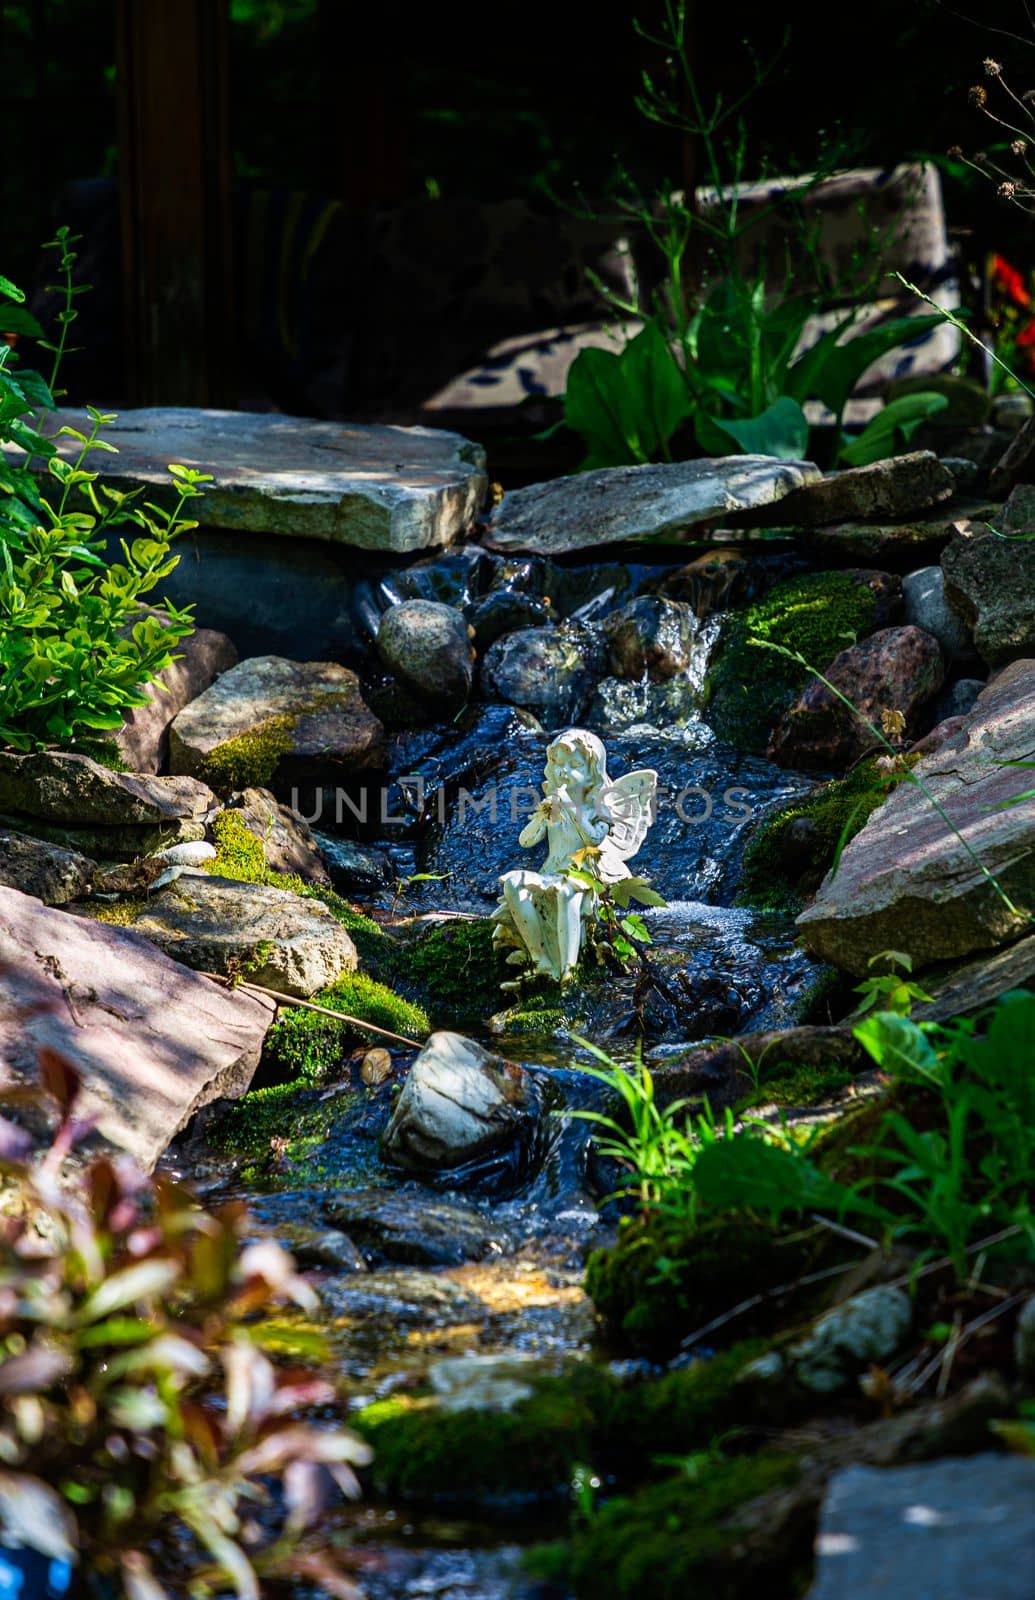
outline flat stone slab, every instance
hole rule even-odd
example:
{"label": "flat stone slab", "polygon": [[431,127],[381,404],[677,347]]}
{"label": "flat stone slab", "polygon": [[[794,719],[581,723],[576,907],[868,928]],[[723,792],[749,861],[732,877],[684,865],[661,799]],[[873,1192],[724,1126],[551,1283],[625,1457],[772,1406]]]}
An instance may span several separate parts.
{"label": "flat stone slab", "polygon": [[0,811],[76,827],[157,827],[181,821],[195,821],[217,804],[213,792],[191,776],[166,777],[117,773],[82,755],[45,752],[26,756],[0,751]]}
{"label": "flat stone slab", "polygon": [[804,527],[867,520],[907,518],[950,499],[955,492],[955,481],[951,473],[931,451],[918,451],[827,474],[787,500],[780,513],[789,526],[798,523]]}
{"label": "flat stone slab", "polygon": [[828,1486],[816,1539],[817,1575],[807,1600],[985,1600],[1034,1600],[1035,1586],[1032,1553],[1035,1548],[1035,1459],[985,1453],[887,1469],[853,1466],[834,1474]]}
{"label": "flat stone slab", "polygon": [[[1007,805],[1031,786],[1031,771],[1011,763],[1035,760],[1035,660],[1014,661],[985,688],[955,734],[911,769],[914,782],[901,782],[843,851],[836,874],[826,877],[814,900],[796,921],[807,947],[828,962],[864,977],[870,957],[885,949],[910,953],[917,967],[993,948],[1027,932],[1035,909],[1035,798]],[[923,782],[953,826],[949,826],[916,783]],[[982,868],[995,876],[1004,894],[999,893]]]}
{"label": "flat stone slab", "polygon": [[506,553],[517,551],[547,555],[634,540],[669,540],[697,525],[770,505],[804,486],[821,480],[822,474],[812,463],[780,461],[769,457],[742,455],[678,463],[599,469],[521,488],[506,495],[483,540],[490,549]]}
{"label": "flat stone slab", "polygon": [[68,1056],[84,1077],[84,1091],[78,1114],[99,1116],[98,1133],[109,1144],[132,1155],[145,1169],[151,1169],[169,1142],[201,1106],[218,1097],[242,1095],[252,1079],[275,1008],[272,1002],[237,991],[226,990],[167,957],[148,940],[129,930],[96,924],[55,909],[13,889],[0,886],[0,1082],[37,1084],[37,1052],[46,1045]]}
{"label": "flat stone slab", "polygon": [[134,918],[131,926],[170,956],[197,970],[224,975],[237,971],[252,982],[290,997],[307,998],[359,964],[352,938],[322,903],[280,889],[222,878],[200,871],[186,870],[167,886],[149,896]]}
{"label": "flat stone slab", "polygon": [[[204,525],[345,544],[365,549],[407,552],[452,543],[478,514],[487,486],[484,450],[459,434],[421,427],[374,426],[296,418],[284,415],[184,408],[149,408],[125,411],[103,432],[119,456],[97,456],[92,464],[104,482],[123,490],[143,485],[150,490],[170,490],[169,463],[182,464],[213,475],[200,500],[192,501],[190,514]],[[65,424],[83,431],[86,414],[72,409],[47,418],[49,435]],[[74,439],[56,440],[61,455],[71,459],[80,448]]]}
{"label": "flat stone slab", "polygon": [[494,1223],[485,1213],[472,1207],[412,1192],[378,1189],[331,1195],[324,1209],[330,1221],[343,1230],[363,1250],[390,1263],[412,1266],[458,1266],[469,1260],[477,1261],[513,1250],[513,1241],[506,1228]]}

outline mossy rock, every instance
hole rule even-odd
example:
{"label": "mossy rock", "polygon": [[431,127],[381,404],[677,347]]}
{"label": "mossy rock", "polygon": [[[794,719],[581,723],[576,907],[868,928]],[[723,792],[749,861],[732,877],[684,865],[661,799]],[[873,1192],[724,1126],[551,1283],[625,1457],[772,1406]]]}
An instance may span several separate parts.
{"label": "mossy rock", "polygon": [[839,847],[856,835],[887,796],[891,785],[872,757],[853,769],[845,778],[824,783],[763,822],[751,838],[744,855],[737,898],[738,903],[769,912],[796,913],[833,866]]}
{"label": "mossy rock", "polygon": [[[263,1054],[264,1063],[275,1071],[302,1082],[318,1082],[339,1067],[357,1042],[382,1043],[381,1036],[352,1022],[335,1019],[305,1008],[285,1007],[267,1034]],[[335,982],[313,996],[314,1003],[368,1022],[419,1043],[429,1034],[432,1025],[425,1011],[366,974],[359,972],[341,974]]]}
{"label": "mossy rock", "polygon": [[205,864],[205,870],[217,876],[274,887],[322,902],[350,934],[364,964],[377,967],[384,958],[385,937],[382,928],[371,918],[358,911],[332,889],[304,881],[298,874],[277,871],[267,867],[263,842],[249,830],[235,811],[222,811],[213,819],[212,832],[217,853],[214,860]]}
{"label": "mossy rock", "polygon": [[[654,1356],[672,1356],[683,1339],[744,1299],[746,1284],[753,1295],[792,1281],[812,1263],[817,1246],[799,1234],[791,1235],[768,1224],[734,1217],[718,1219],[695,1229],[664,1214],[622,1222],[616,1246],[593,1252],[588,1259],[585,1287],[613,1336],[629,1349]],[[768,1327],[777,1314],[773,1305],[763,1304],[753,1316],[737,1321],[738,1332]]]}
{"label": "mossy rock", "polygon": [[225,741],[212,749],[200,764],[197,775],[219,795],[227,795],[238,789],[268,787],[282,758],[292,747],[292,738],[297,718],[289,715],[277,715],[266,718],[244,733]]}
{"label": "mossy rock", "polygon": [[701,1463],[700,1470],[641,1489],[636,1495],[607,1503],[575,1537],[562,1568],[579,1600],[687,1600],[687,1596],[707,1596],[709,1600],[743,1600],[744,1595],[762,1592],[776,1600],[802,1592],[797,1584],[810,1567],[812,1527],[808,1518],[781,1520],[770,1538],[759,1538],[749,1518],[737,1515],[750,1501],[793,1484],[800,1476],[800,1465],[792,1455],[769,1452]]}
{"label": "mossy rock", "polygon": [[439,1023],[474,1020],[483,1021],[501,1008],[501,982],[513,975],[492,940],[494,923],[488,918],[474,920],[452,919],[416,934],[397,947],[393,960],[393,972],[402,986],[419,997]]}
{"label": "mossy rock", "polygon": [[758,1105],[773,1105],[791,1108],[810,1107],[829,1103],[853,1082],[854,1074],[845,1066],[814,1064],[810,1065],[778,1060],[764,1064],[760,1073],[758,1088],[739,1101],[736,1108],[739,1113]]}
{"label": "mossy rock", "polygon": [[879,596],[891,597],[891,581],[878,574],[845,571],[807,574],[789,579],[729,619],[705,686],[707,719],[720,738],[742,750],[762,753],[779,718],[804,687],[809,677],[809,669],[762,645],[775,645],[802,655],[809,667],[822,672],[842,649],[868,635],[883,621]]}
{"label": "mossy rock", "polygon": [[591,1362],[579,1363],[559,1377],[538,1377],[532,1395],[506,1412],[444,1409],[432,1398],[398,1394],[360,1409],[348,1422],[374,1447],[373,1479],[379,1491],[426,1503],[455,1502],[473,1506],[506,1499],[567,1500],[573,1469],[583,1463],[628,1485],[656,1472],[656,1457],[705,1449],[718,1433],[736,1426],[773,1425],[786,1419],[786,1387],[738,1384],[743,1368],[768,1348],[764,1341],[745,1341],[722,1354],[656,1380],[628,1386]]}

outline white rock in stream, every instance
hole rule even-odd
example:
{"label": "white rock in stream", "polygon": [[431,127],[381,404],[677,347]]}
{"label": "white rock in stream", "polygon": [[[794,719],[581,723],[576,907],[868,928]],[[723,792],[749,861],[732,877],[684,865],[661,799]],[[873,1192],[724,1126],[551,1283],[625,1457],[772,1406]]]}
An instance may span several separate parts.
{"label": "white rock in stream", "polygon": [[446,1031],[434,1032],[414,1062],[384,1136],[384,1154],[398,1165],[417,1170],[451,1169],[484,1159],[530,1140],[538,1119],[538,1103],[526,1072],[518,1065],[508,1063],[462,1035]]}

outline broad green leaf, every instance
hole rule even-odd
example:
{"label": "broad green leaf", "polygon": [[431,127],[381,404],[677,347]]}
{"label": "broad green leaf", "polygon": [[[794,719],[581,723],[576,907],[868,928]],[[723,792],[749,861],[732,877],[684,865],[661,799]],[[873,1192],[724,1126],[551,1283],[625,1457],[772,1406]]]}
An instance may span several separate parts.
{"label": "broad green leaf", "polygon": [[659,453],[692,406],[686,383],[658,322],[650,321],[620,353],[591,349],[581,352],[569,372],[565,398],[565,421],[584,438],[588,452],[584,467],[647,462]]}
{"label": "broad green leaf", "polygon": [[701,1201],[712,1210],[751,1209],[778,1218],[785,1212],[819,1208],[837,1210],[848,1198],[848,1191],[820,1171],[802,1154],[751,1136],[741,1135],[734,1138],[721,1139],[701,1150],[694,1168],[694,1183]]}
{"label": "broad green leaf", "polygon": [[800,460],[805,457],[808,447],[809,425],[800,404],[787,396],[780,396],[768,409],[752,419],[734,420],[709,419],[717,429],[731,438],[745,454],[768,456],[785,460]]}
{"label": "broad green leaf", "polygon": [[938,1071],[937,1055],[928,1038],[918,1025],[909,1018],[886,1012],[878,1012],[853,1027],[853,1034],[881,1070],[893,1072],[918,1071],[928,1075]]}
{"label": "broad green leaf", "polygon": [[840,418],[846,402],[869,365],[891,350],[910,343],[946,320],[943,314],[925,316],[896,318],[844,342],[830,341],[828,335],[793,363],[788,372],[787,392],[802,403],[808,398],[818,398]]}
{"label": "broad green leaf", "polygon": [[0,332],[38,338],[42,337],[44,331],[35,317],[20,305],[0,305]]}
{"label": "broad green leaf", "polygon": [[863,466],[894,454],[901,443],[908,443],[914,432],[929,418],[946,409],[949,403],[946,395],[924,391],[901,396],[885,405],[871,420],[857,438],[842,446],[838,460],[849,466]]}

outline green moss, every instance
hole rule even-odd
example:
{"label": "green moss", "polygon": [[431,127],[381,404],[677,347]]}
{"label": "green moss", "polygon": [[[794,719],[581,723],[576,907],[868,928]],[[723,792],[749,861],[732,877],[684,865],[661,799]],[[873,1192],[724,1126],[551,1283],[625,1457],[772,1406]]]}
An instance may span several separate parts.
{"label": "green moss", "polygon": [[[743,1300],[746,1283],[753,1294],[793,1280],[812,1260],[813,1247],[800,1236],[788,1236],[767,1224],[733,1217],[720,1219],[693,1230],[679,1220],[660,1214],[622,1224],[616,1246],[591,1253],[587,1264],[586,1289],[614,1337],[636,1352],[667,1356],[676,1352],[682,1339]],[[775,1314],[772,1307],[762,1306],[753,1326],[767,1326],[765,1319]]]}
{"label": "green moss", "polygon": [[876,599],[868,587],[850,572],[811,573],[785,581],[730,619],[706,684],[708,719],[719,737],[744,750],[762,752],[779,717],[808,681],[809,672],[797,663],[751,642],[758,639],[802,654],[811,668],[823,671],[841,650],[872,631],[877,617]]}
{"label": "green moss", "polygon": [[460,1019],[476,1018],[482,1020],[500,1009],[500,982],[513,975],[492,942],[493,922],[486,918],[477,920],[452,920],[423,932],[399,950],[397,967],[437,1016]]}
{"label": "green moss", "polygon": [[[382,1043],[381,1037],[350,1022],[340,1021],[301,1007],[284,1009],[267,1034],[264,1049],[264,1061],[278,1071],[305,1082],[317,1082],[339,1066],[357,1042]],[[315,1003],[375,1024],[407,1038],[421,1040],[430,1032],[431,1024],[425,1012],[364,973],[346,973],[311,998]]]}
{"label": "green moss", "polygon": [[236,1156],[241,1162],[241,1176],[245,1181],[260,1183],[266,1180],[274,1169],[305,1168],[312,1153],[324,1144],[335,1117],[342,1113],[341,1096],[335,1097],[333,1107],[310,1091],[300,1090],[296,1084],[281,1084],[253,1090],[227,1108],[209,1135],[209,1140],[214,1149]]}
{"label": "green moss", "polygon": [[750,1528],[737,1512],[756,1498],[794,1483],[801,1473],[795,1457],[773,1452],[704,1463],[702,1470],[641,1489],[636,1495],[607,1504],[574,1539],[567,1574],[577,1596],[592,1600],[685,1600],[692,1595],[708,1596],[708,1600],[741,1600],[744,1595],[761,1591],[776,1598],[794,1594],[794,1571],[808,1567],[811,1528],[780,1521],[774,1536],[763,1543],[740,1544],[739,1537]]}
{"label": "green moss", "polygon": [[763,1341],[750,1341],[657,1380],[628,1386],[592,1363],[579,1363],[561,1377],[539,1377],[532,1395],[505,1413],[482,1410],[449,1411],[427,1397],[396,1395],[366,1407],[348,1420],[375,1448],[374,1477],[379,1491],[431,1502],[452,1497],[475,1503],[511,1495],[566,1498],[573,1468],[582,1462],[627,1484],[653,1472],[656,1457],[704,1449],[717,1434],[733,1426],[782,1420],[786,1391],[736,1383],[745,1365],[768,1348]]}
{"label": "green moss", "polygon": [[889,783],[872,758],[861,763],[844,778],[822,784],[763,823],[754,834],[745,851],[737,902],[772,912],[793,912],[799,910],[805,898],[816,890],[833,863],[840,843],[855,836],[888,795]]}
{"label": "green moss", "polygon": [[98,764],[115,772],[124,773],[130,770],[117,743],[113,740],[85,738],[78,738],[68,748],[69,753],[87,756]]}
{"label": "green moss", "polygon": [[214,747],[204,758],[197,775],[218,794],[228,794],[234,790],[250,787],[268,787],[280,761],[291,747],[291,738],[296,719],[285,714],[266,718],[251,729]]}
{"label": "green moss", "polygon": [[145,910],[147,903],[143,896],[127,896],[110,902],[96,900],[84,901],[81,906],[82,912],[92,920],[114,926],[132,926]]}
{"label": "green moss", "polygon": [[496,1016],[493,1024],[494,1032],[505,1035],[554,1035],[567,1029],[571,1025],[567,1013],[559,1007],[535,1007],[519,1005]]}
{"label": "green moss", "polygon": [[757,1090],[753,1090],[737,1102],[736,1110],[739,1114],[756,1106],[776,1106],[794,1108],[824,1105],[839,1095],[853,1080],[853,1073],[847,1067],[797,1064],[785,1061],[779,1061],[762,1069]]}

